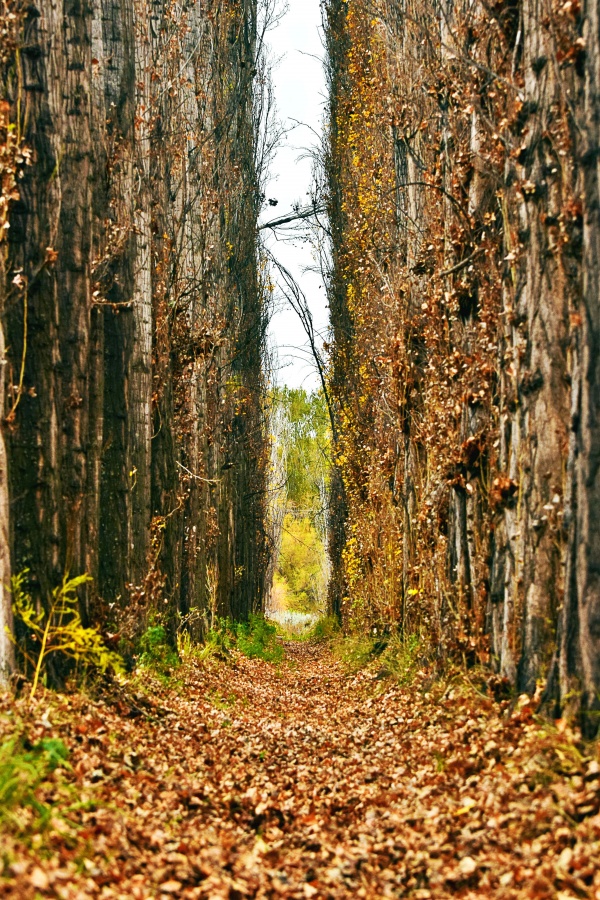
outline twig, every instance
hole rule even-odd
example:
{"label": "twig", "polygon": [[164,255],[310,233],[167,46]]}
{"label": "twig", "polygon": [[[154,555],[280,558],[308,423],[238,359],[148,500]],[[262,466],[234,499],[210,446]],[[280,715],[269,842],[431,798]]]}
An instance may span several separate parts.
{"label": "twig", "polygon": [[439,277],[443,277],[448,276],[454,274],[459,271],[466,267],[471,261],[483,252],[484,252],[482,248],[479,248],[470,255],[470,256],[458,263],[454,266],[439,273]]}
{"label": "twig", "polygon": [[11,422],[14,418],[18,406],[23,392],[24,376],[27,353],[28,323],[28,284],[26,284],[23,296],[23,347],[21,361],[19,380],[16,396],[10,411],[6,417],[6,422]]}
{"label": "twig", "polygon": [[210,484],[216,484],[220,483],[221,479],[207,479],[200,476],[192,472],[186,467],[177,460],[177,465],[182,469],[189,475],[195,479]]}
{"label": "twig", "polygon": [[274,229],[280,226],[294,222],[307,219],[314,215],[317,215],[326,211],[325,206],[319,206],[315,205],[299,210],[298,211],[278,219],[272,220],[263,224],[258,227],[259,231],[269,228]]}

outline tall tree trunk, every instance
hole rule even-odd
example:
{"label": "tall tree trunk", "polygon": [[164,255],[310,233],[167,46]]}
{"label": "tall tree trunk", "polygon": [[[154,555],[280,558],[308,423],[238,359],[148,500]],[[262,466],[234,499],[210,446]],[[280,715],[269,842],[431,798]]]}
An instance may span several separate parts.
{"label": "tall tree trunk", "polygon": [[0,688],[5,686],[14,667],[14,649],[10,636],[13,630],[11,596],[9,588],[11,572],[10,557],[10,526],[9,485],[6,446],[4,437],[5,397],[5,380],[6,362],[2,314],[4,305],[5,267],[5,244],[0,236]]}
{"label": "tall tree trunk", "polygon": [[92,204],[90,186],[93,174],[90,128],[91,8],[79,2],[54,5],[42,1],[39,8],[28,7],[26,25],[27,52],[23,58],[20,108],[27,126],[23,139],[33,149],[33,164],[24,177],[11,231],[11,261],[15,268],[21,268],[29,282],[27,306],[14,307],[7,312],[7,333],[15,385],[22,355],[26,355],[23,387],[10,440],[12,514],[14,518],[14,560],[17,569],[30,568],[34,586],[46,597],[66,570],[77,574],[88,568],[93,576],[97,568],[97,543],[88,539],[89,517],[88,499],[91,381],[90,322],[91,308],[90,263]]}
{"label": "tall tree trunk", "polygon": [[[595,583],[600,541],[591,518],[600,498],[599,304],[599,61],[598,10],[589,3],[583,41],[579,8],[566,6],[558,16],[549,0],[525,0],[492,8],[478,4],[390,2],[378,7],[382,28],[366,0],[326,3],[331,94],[328,165],[333,270],[329,295],[333,328],[332,387],[341,427],[340,479],[346,488],[348,528],[334,565],[334,577],[355,625],[381,615],[389,628],[396,624],[378,589],[391,569],[383,564],[385,543],[399,539],[398,566],[402,574],[401,629],[424,634],[438,653],[450,650],[468,661],[487,659],[521,691],[532,692],[545,680],[557,654],[557,633],[561,617],[560,692],[596,712],[600,671],[600,590]],[[401,527],[381,513],[386,504],[381,476],[393,457],[392,495],[405,499]],[[580,159],[583,165],[584,260],[581,256],[581,214],[577,183]],[[394,167],[394,184],[376,196],[390,164]],[[396,231],[387,217],[390,195],[395,195]],[[387,291],[397,301],[382,314],[381,299]],[[587,65],[585,101],[580,79]],[[364,459],[367,444],[376,463]],[[381,566],[382,577],[369,578]]]}
{"label": "tall tree trunk", "polygon": [[524,556],[521,567],[523,631],[521,658],[519,662],[518,690],[534,692],[537,680],[546,677],[555,644],[558,612],[563,588],[564,544],[561,525],[555,516],[564,502],[564,459],[567,451],[569,407],[566,348],[568,340],[569,293],[556,234],[545,223],[557,220],[569,191],[569,166],[562,163],[549,136],[560,92],[543,21],[549,10],[545,0],[526,0],[523,7],[524,66],[526,103],[532,111],[524,134],[523,169],[519,172],[521,189],[518,231],[525,246],[522,274],[525,284],[515,301],[513,338],[519,402],[512,427],[522,429],[517,463],[521,495],[520,509]]}
{"label": "tall tree trunk", "polygon": [[135,75],[137,98],[137,107],[135,111],[135,130],[136,134],[132,189],[133,223],[135,250],[133,269],[133,306],[131,346],[129,352],[127,378],[128,390],[128,458],[130,485],[128,550],[130,582],[141,584],[146,571],[150,532],[151,489],[152,385],[152,299],[153,295],[152,274],[152,232],[151,228],[152,202],[150,179],[151,157],[151,118],[152,112],[150,83],[152,67],[151,2],[147,0],[134,0],[135,56]]}
{"label": "tall tree trunk", "polygon": [[586,6],[584,35],[586,51],[585,92],[580,124],[582,133],[583,259],[583,290],[581,306],[575,313],[573,396],[571,412],[571,447],[569,473],[572,479],[569,514],[570,541],[563,620],[560,668],[562,696],[567,698],[567,709],[581,705],[584,733],[591,738],[598,732],[600,720],[600,521],[597,513],[600,508],[600,156],[600,12],[596,3],[590,1]]}

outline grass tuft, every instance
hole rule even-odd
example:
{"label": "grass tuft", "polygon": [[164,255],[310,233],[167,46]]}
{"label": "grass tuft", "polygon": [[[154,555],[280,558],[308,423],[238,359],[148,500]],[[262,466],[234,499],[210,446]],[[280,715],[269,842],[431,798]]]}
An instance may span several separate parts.
{"label": "grass tuft", "polygon": [[304,637],[304,639],[316,642],[324,642],[331,641],[340,635],[340,627],[338,619],[334,616],[324,616],[317,621]]}
{"label": "grass tuft", "polygon": [[359,634],[341,635],[338,630],[331,639],[333,652],[349,672],[356,672],[368,666],[377,660],[380,671],[384,676],[392,678],[400,684],[405,685],[412,683],[424,660],[424,648],[420,636],[415,634],[403,638],[398,635],[384,638]]}
{"label": "grass tuft", "polygon": [[217,620],[215,626],[209,631],[203,644],[193,650],[193,655],[196,660],[201,662],[210,658],[225,659],[229,658],[235,649],[247,657],[261,659],[268,662],[277,663],[282,662],[284,655],[284,649],[278,639],[277,627],[259,615],[252,614],[247,622],[234,622],[226,618]]}
{"label": "grass tuft", "polygon": [[141,652],[138,661],[138,667],[150,669],[161,679],[169,678],[174,670],[180,666],[181,661],[177,652],[169,643],[165,628],[161,625],[150,625],[140,638],[139,644]]}
{"label": "grass tuft", "polygon": [[268,662],[277,663],[281,662],[284,656],[284,650],[278,639],[276,626],[268,622],[262,616],[251,615],[248,623],[236,623],[235,628],[237,647],[247,658],[258,658]]}
{"label": "grass tuft", "polygon": [[51,816],[51,808],[39,799],[38,792],[51,773],[58,768],[68,768],[68,750],[61,740],[53,738],[42,739],[38,743],[28,746],[28,742],[20,733],[12,736],[0,745],[0,824],[18,831],[23,831],[27,825],[40,832],[48,822]]}

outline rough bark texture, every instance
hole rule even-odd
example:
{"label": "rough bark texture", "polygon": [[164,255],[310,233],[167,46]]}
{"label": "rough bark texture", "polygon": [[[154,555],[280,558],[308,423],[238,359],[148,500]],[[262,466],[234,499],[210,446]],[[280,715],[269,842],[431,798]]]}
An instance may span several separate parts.
{"label": "rough bark texture", "polygon": [[547,696],[588,712],[586,728],[593,732],[600,686],[599,597],[596,583],[600,549],[592,511],[599,501],[598,268],[598,12],[543,0],[503,0],[491,8],[458,3],[334,0],[327,5],[331,98],[327,164],[333,251],[330,293],[334,338],[331,383],[339,424],[336,484],[344,486],[346,531],[335,549],[332,603],[349,625],[418,635],[433,654],[455,653],[467,662],[489,662],[500,676],[531,693],[549,678]]}
{"label": "rough bark texture", "polygon": [[[11,575],[10,556],[10,527],[8,470],[4,431],[0,424],[0,687],[4,686],[7,682],[14,665],[13,645],[9,636],[13,626],[10,594],[8,590]],[[3,326],[0,321],[0,423],[4,421],[5,376],[6,362]],[[4,306],[5,262],[5,243],[0,236],[0,313]],[[0,227],[4,224],[0,217]]]}
{"label": "rough bark texture", "polygon": [[[58,4],[42,11],[30,6],[27,12],[22,76],[16,87],[19,105],[25,110],[31,131],[23,133],[36,161],[20,185],[20,199],[15,205],[9,234],[11,271],[22,271],[28,282],[27,302],[7,308],[7,337],[14,384],[19,384],[20,359],[25,358],[24,378],[9,443],[15,571],[29,566],[34,581],[45,596],[65,571],[82,572],[88,564],[86,549],[95,545],[88,541],[88,484],[90,353],[90,302],[91,180],[93,176],[91,153],[89,76],[91,71],[90,34],[91,15],[84,6]],[[60,253],[54,262],[47,248]],[[96,574],[97,561],[92,559],[91,573]]]}
{"label": "rough bark texture", "polygon": [[[235,5],[112,0],[54,4],[41,0],[25,9],[23,34],[6,70],[2,91],[33,158],[12,207],[5,285],[20,272],[26,288],[5,310],[9,377],[8,403],[15,407],[8,433],[13,570],[29,569],[30,588],[43,601],[65,572],[92,574],[93,586],[82,600],[87,615],[127,635],[143,628],[148,612],[164,612],[174,631],[177,615],[192,611],[201,629],[216,613],[244,618],[261,605],[267,557],[262,525],[267,454],[262,409],[265,314],[256,240],[260,195],[255,167],[254,77],[256,61],[256,4],[251,0]],[[26,359],[23,382],[18,381],[21,358]]]}
{"label": "rough bark texture", "polygon": [[600,524],[598,517],[600,493],[600,169],[598,150],[600,143],[600,17],[597,4],[590,3],[585,5],[585,86],[579,121],[582,136],[580,185],[583,217],[583,272],[581,301],[574,314],[573,361],[573,383],[571,405],[571,436],[568,472],[569,484],[569,548],[563,612],[560,663],[560,682],[563,694],[573,707],[580,698],[584,712],[585,731],[589,736],[597,733],[600,714]]}
{"label": "rough bark texture", "polygon": [[[521,143],[516,164],[507,162],[505,182],[512,223],[521,254],[504,292],[505,350],[512,362],[503,370],[499,465],[518,484],[517,513],[508,509],[496,533],[493,558],[494,573],[491,589],[495,596],[504,596],[497,606],[497,615],[521,625],[517,646],[503,638],[504,626],[493,630],[500,638],[496,652],[501,673],[515,679],[520,690],[534,692],[537,680],[545,677],[556,643],[557,618],[563,591],[565,544],[561,518],[564,502],[564,466],[568,445],[569,395],[567,348],[569,337],[569,301],[572,288],[556,231],[546,223],[559,220],[571,189],[571,159],[558,156],[554,119],[560,115],[560,85],[552,55],[552,37],[542,25],[545,3],[523,3],[520,25],[522,32],[523,110],[517,133]],[[505,232],[506,257],[516,250],[509,230]],[[512,191],[510,182],[521,187]]]}
{"label": "rough bark texture", "polygon": [[[6,449],[5,431],[15,407],[7,407],[6,386],[7,362],[3,319],[7,304],[13,294],[26,290],[27,285],[16,274],[10,284],[7,277],[8,235],[10,228],[10,205],[19,199],[18,180],[26,156],[23,151],[20,132],[12,126],[10,114],[10,105],[4,96],[0,96],[0,687],[6,686],[15,663],[14,648],[11,639],[13,631],[12,600],[9,589],[11,574],[11,552],[10,531],[11,527],[8,461]],[[0,8],[0,75],[7,80],[11,59],[21,39],[21,18],[9,4],[3,2]]]}

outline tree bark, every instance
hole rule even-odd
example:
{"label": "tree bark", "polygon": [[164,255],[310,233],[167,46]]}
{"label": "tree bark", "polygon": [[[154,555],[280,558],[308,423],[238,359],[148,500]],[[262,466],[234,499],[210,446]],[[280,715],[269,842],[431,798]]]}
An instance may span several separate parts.
{"label": "tree bark", "polygon": [[[20,104],[27,127],[23,139],[33,150],[33,165],[22,180],[21,199],[15,206],[10,238],[11,265],[24,272],[28,282],[28,308],[15,306],[7,311],[7,335],[10,348],[13,384],[17,384],[21,357],[26,357],[23,388],[9,442],[11,489],[11,512],[14,522],[14,564],[17,571],[29,566],[36,591],[45,598],[65,572],[97,574],[97,544],[87,536],[90,525],[88,499],[91,371],[90,326],[91,307],[90,260],[92,207],[90,186],[93,175],[90,127],[91,11],[85,4],[45,4],[28,8],[25,28],[27,48],[23,61]],[[55,262],[46,247],[57,254]]]}
{"label": "tree bark", "polygon": [[265,321],[258,265],[256,222],[261,201],[255,163],[254,79],[256,46],[256,2],[249,0],[227,9],[220,2],[194,3],[183,8],[146,0],[97,0],[55,5],[27,6],[22,54],[5,78],[12,105],[21,115],[34,159],[11,217],[10,272],[19,274],[27,286],[26,304],[18,290],[6,311],[10,403],[15,407],[8,434],[13,570],[29,569],[32,594],[44,601],[66,572],[95,576],[94,595],[81,597],[86,616],[119,632],[121,622],[131,647],[153,613],[163,615],[172,635],[193,608],[202,616],[216,599],[219,613],[244,618],[262,602],[266,564],[264,526],[266,461],[262,369]]}
{"label": "tree bark", "polygon": [[[553,672],[547,694],[553,694],[559,656],[560,703],[588,710],[586,729],[597,713],[600,670],[600,590],[596,582],[600,541],[592,517],[600,499],[599,236],[600,63],[598,10],[589,3],[582,21],[576,8],[556,11],[548,0],[525,0],[493,9],[476,4],[388,2],[380,6],[381,29],[366,1],[327,3],[330,92],[328,167],[333,250],[330,301],[334,339],[331,381],[342,436],[338,478],[346,489],[348,529],[335,550],[332,596],[342,594],[350,623],[418,634],[438,655],[449,651],[468,663],[487,660],[520,691],[531,693]],[[399,607],[384,604],[380,587],[397,565],[403,592]],[[383,478],[392,459],[391,502],[404,501],[401,521],[391,516]],[[399,548],[390,564],[384,549],[392,541]],[[395,229],[387,217],[391,195],[395,200]],[[391,165],[395,179],[380,194]],[[382,297],[392,298],[382,313]]]}
{"label": "tree bark", "polygon": [[560,668],[562,696],[566,699],[568,711],[581,707],[584,734],[590,738],[597,734],[600,721],[600,523],[597,518],[600,504],[600,164],[598,151],[600,137],[600,14],[596,3],[586,4],[584,37],[586,49],[585,89],[580,122],[582,133],[581,162],[583,209],[583,280],[581,306],[575,313],[573,396],[571,410],[571,450],[568,469],[572,479],[569,515],[570,537],[563,621]]}
{"label": "tree bark", "polygon": [[5,400],[5,382],[6,360],[2,314],[4,306],[4,287],[6,282],[5,261],[5,243],[0,237],[0,688],[5,687],[14,668],[14,648],[10,637],[13,632],[12,597],[9,588],[11,575],[10,552],[10,522],[9,483],[7,457],[4,434]]}

